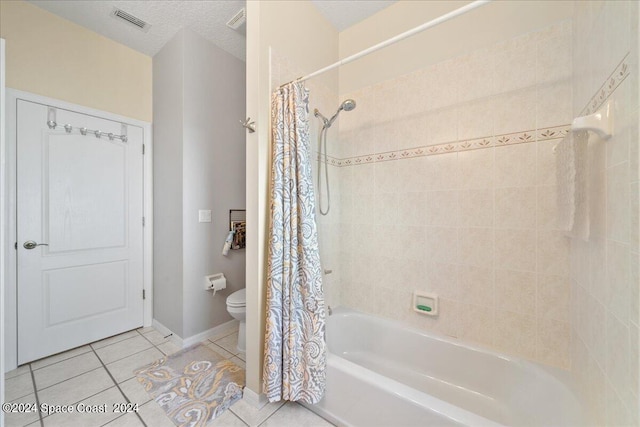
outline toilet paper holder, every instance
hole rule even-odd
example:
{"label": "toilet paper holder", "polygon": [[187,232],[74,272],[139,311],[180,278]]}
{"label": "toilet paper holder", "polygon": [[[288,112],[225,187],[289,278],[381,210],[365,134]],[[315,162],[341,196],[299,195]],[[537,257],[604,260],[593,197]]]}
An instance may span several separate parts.
{"label": "toilet paper holder", "polygon": [[213,290],[213,295],[215,295],[217,291],[221,290],[226,289],[226,278],[223,273],[218,273],[214,274],[205,276],[205,290]]}

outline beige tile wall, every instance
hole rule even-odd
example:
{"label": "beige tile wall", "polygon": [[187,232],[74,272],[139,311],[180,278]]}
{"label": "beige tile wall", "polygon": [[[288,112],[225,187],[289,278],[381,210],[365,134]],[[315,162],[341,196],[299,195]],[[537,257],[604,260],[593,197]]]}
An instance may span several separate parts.
{"label": "beige tile wall", "polygon": [[[573,78],[574,114],[592,111],[604,101],[610,99],[615,101],[615,123],[614,136],[606,142],[592,139],[590,150],[591,155],[590,184],[591,237],[588,242],[574,240],[571,244],[571,279],[573,298],[572,364],[573,370],[592,412],[593,425],[640,426],[638,382],[640,355],[638,351],[639,327],[639,294],[640,280],[638,274],[639,247],[638,160],[639,93],[638,88],[638,3],[634,1],[602,2],[576,2],[573,39],[574,69]],[[611,81],[620,80],[626,66],[628,76],[612,91]]]}
{"label": "beige tile wall", "polygon": [[[565,22],[450,60],[340,97],[356,99],[357,109],[340,117],[340,144],[330,153],[337,158],[333,170],[340,174],[340,271],[342,304],[397,320],[412,326],[434,331],[563,368],[570,367],[570,330],[569,241],[555,229],[555,169],[552,149],[571,120],[571,23]],[[435,318],[419,315],[411,310],[411,293],[415,290],[434,292],[440,296],[440,315]]]}
{"label": "beige tile wall", "polygon": [[[328,137],[331,169],[332,210],[328,217],[318,216],[323,264],[334,272],[325,278],[328,301],[399,320],[406,324],[457,337],[559,367],[571,368],[592,413],[592,425],[639,425],[639,399],[640,263],[638,111],[638,2],[577,2],[574,22],[556,25],[420,71],[337,97],[334,91],[310,81],[312,107],[330,115],[345,97],[357,99],[357,109],[341,115],[339,141],[335,127]],[[616,133],[608,143],[591,140],[590,193],[591,236],[588,242],[566,240],[555,228],[555,184],[553,146],[574,115],[584,114],[607,99],[612,91],[616,104]],[[435,319],[411,312],[410,295],[416,289],[438,293],[441,299],[441,314]],[[289,60],[273,55],[273,85],[288,81],[301,74]],[[619,86],[609,87],[613,77],[619,77],[625,63],[631,70]],[[510,144],[525,134],[535,135],[522,144],[501,146],[505,133]],[[319,128],[312,117],[312,138],[315,145]],[[464,147],[479,148],[488,139],[488,148],[465,151]]]}

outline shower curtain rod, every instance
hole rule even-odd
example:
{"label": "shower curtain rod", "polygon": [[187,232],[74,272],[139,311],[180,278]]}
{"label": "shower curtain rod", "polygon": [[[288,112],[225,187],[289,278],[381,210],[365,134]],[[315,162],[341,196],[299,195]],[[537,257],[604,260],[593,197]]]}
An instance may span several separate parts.
{"label": "shower curtain rod", "polygon": [[[324,73],[338,67],[349,63],[369,54],[412,36],[425,30],[431,28],[486,4],[494,0],[477,0],[416,27],[386,40],[332,64],[307,75],[298,78],[288,83],[304,81],[308,79]],[[280,86],[282,89],[287,83]]]}

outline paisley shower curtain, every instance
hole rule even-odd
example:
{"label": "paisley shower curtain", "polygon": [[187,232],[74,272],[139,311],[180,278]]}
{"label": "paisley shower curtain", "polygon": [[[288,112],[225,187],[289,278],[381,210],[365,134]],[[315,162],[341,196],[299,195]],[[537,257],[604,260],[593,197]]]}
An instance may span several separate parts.
{"label": "paisley shower curtain", "polygon": [[267,304],[264,369],[264,387],[269,401],[288,400],[315,404],[323,397],[325,386],[326,349],[325,340],[325,311],[315,212],[315,203],[311,169],[311,152],[309,132],[308,91],[301,82],[293,82],[273,92],[271,103],[272,119],[272,150],[271,195],[267,287]]}

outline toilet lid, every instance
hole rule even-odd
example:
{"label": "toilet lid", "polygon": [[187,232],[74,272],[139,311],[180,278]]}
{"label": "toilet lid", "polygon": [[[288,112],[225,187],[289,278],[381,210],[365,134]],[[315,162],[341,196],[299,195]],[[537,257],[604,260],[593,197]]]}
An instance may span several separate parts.
{"label": "toilet lid", "polygon": [[236,291],[227,297],[227,298],[226,302],[228,306],[237,307],[246,306],[246,288],[243,288],[243,289]]}

